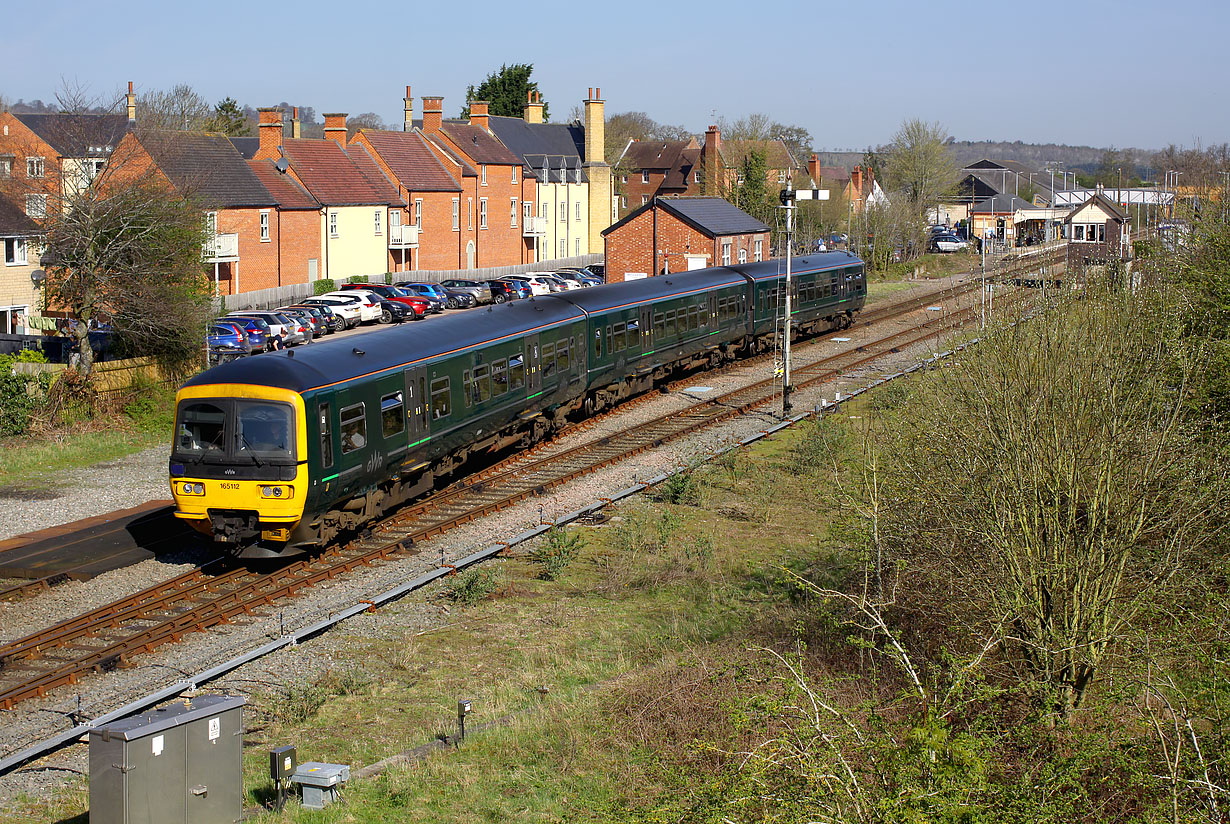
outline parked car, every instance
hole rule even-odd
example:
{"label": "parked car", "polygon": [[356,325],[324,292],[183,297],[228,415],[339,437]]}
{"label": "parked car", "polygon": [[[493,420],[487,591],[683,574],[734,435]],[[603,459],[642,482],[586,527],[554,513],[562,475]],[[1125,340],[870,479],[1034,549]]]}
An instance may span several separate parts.
{"label": "parked car", "polygon": [[574,273],[577,277],[584,285],[589,286],[602,285],[604,280],[585,267],[567,267],[563,269],[557,270],[557,274],[564,276],[568,273]]}
{"label": "parked car", "polygon": [[288,307],[279,307],[277,311],[290,317],[300,319],[304,324],[308,326],[312,334],[313,339],[323,337],[329,331],[321,317],[309,311],[305,308]]}
{"label": "parked car", "polygon": [[348,297],[357,301],[360,312],[360,322],[375,322],[381,320],[381,312],[377,297],[374,292],[361,288],[357,283],[354,287],[332,292],[324,293],[323,296],[338,297]]}
{"label": "parked car", "polygon": [[556,283],[553,289],[552,280],[542,275],[545,273],[527,273],[522,279],[529,285],[533,296],[544,295],[556,292],[561,291],[560,285]]}
{"label": "parked car", "polygon": [[331,296],[316,296],[303,299],[303,303],[309,305],[327,307],[332,313],[340,318],[342,323],[342,328],[352,328],[360,323],[362,319],[361,310],[362,300],[356,295],[335,295]]}
{"label": "parked car", "polygon": [[605,283],[605,271],[606,269],[605,264],[589,264],[584,268],[592,275],[600,279]]}
{"label": "parked car", "polygon": [[219,322],[212,324],[208,328],[206,338],[210,363],[223,361],[252,354],[253,349],[245,329],[236,322]]}
{"label": "parked car", "polygon": [[443,281],[442,285],[448,290],[457,290],[464,291],[473,295],[476,304],[484,304],[493,302],[494,294],[492,286],[489,282],[473,280],[451,279]]}
{"label": "parked car", "polygon": [[442,313],[447,306],[447,296],[442,296],[436,292],[433,284],[410,281],[398,282],[397,287],[412,295],[428,301],[431,313]]}
{"label": "parked car", "polygon": [[442,289],[448,298],[448,305],[450,309],[462,309],[471,308],[477,305],[477,296],[470,290],[451,287],[446,287],[441,284],[437,284],[438,288]]}
{"label": "parked car", "polygon": [[934,251],[946,253],[966,250],[970,246],[967,242],[959,238],[954,234],[942,234],[933,236],[930,241],[931,247]]}
{"label": "parked car", "polygon": [[272,335],[279,340],[274,341],[275,349],[278,341],[285,346],[300,345],[310,340],[309,333],[301,322],[293,320],[282,313],[251,310],[237,310],[229,313],[226,317],[251,317],[263,320],[269,325]]}
{"label": "parked car", "polygon": [[331,334],[344,328],[344,321],[327,306],[321,305],[300,304],[292,305],[286,308],[293,309],[300,309],[305,310],[311,313],[316,317],[320,319],[326,334]]}
{"label": "parked car", "polygon": [[848,244],[849,240],[848,234],[844,233],[832,233],[828,239],[828,245],[833,246]]}
{"label": "parked car", "polygon": [[262,320],[228,317],[216,319],[213,323],[224,323],[237,325],[243,329],[246,334],[252,353],[267,351],[271,346],[272,333],[268,325]]}
{"label": "parked car", "polygon": [[386,284],[364,284],[357,283],[343,285],[343,292],[363,292],[372,293],[383,299],[403,304],[414,310],[415,319],[422,317],[431,310],[431,304],[427,298],[416,294],[398,286]]}
{"label": "parked car", "polygon": [[532,294],[527,284],[511,279],[505,278],[489,281],[493,296],[493,303],[504,303],[509,301],[528,298]]}
{"label": "parked car", "polygon": [[575,272],[567,271],[558,271],[553,273],[550,273],[546,276],[554,280],[562,285],[565,290],[572,290],[584,288],[586,285]]}

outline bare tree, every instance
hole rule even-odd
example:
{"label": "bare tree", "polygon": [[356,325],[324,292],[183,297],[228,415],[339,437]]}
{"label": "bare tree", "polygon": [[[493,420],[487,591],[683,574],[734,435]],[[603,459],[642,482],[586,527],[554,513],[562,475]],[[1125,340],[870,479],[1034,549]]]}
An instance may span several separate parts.
{"label": "bare tree", "polygon": [[206,130],[214,113],[213,107],[187,84],[179,84],[166,91],[155,90],[140,95],[137,100],[137,119],[143,128],[166,130],[197,131]]}
{"label": "bare tree", "polygon": [[384,130],[388,128],[383,120],[378,114],[371,112],[364,112],[348,118],[347,123],[348,138],[353,137],[360,129],[365,128],[375,130]]}

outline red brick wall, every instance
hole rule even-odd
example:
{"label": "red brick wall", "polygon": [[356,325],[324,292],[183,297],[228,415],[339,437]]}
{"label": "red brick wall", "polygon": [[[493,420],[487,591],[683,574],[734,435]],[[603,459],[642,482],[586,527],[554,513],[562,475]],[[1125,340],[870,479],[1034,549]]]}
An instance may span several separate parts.
{"label": "red brick wall", "polygon": [[754,260],[755,240],[762,240],[762,259],[769,259],[769,232],[713,238],[702,233],[663,210],[658,210],[657,231],[658,258],[656,268],[653,261],[654,237],[653,210],[649,209],[605,236],[607,282],[621,282],[627,272],[661,273],[665,267],[672,272],[683,271],[687,269],[686,255],[709,255],[708,266],[721,265],[722,243],[731,242],[731,264],[737,264],[740,249],[746,250],[748,262]]}

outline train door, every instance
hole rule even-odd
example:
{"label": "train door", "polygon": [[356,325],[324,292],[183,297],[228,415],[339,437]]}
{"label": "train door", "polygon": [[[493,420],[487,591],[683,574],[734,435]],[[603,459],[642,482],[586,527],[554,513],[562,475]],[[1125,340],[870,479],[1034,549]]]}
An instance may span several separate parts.
{"label": "train door", "polygon": [[414,446],[428,437],[429,431],[429,416],[426,367],[417,366],[404,371],[408,441],[409,445]]}
{"label": "train door", "polygon": [[708,297],[708,316],[705,326],[706,331],[711,332],[716,331],[719,327],[717,308],[717,301],[718,299],[716,294],[710,294]]}
{"label": "train door", "polygon": [[539,336],[536,334],[525,337],[525,352],[527,387],[528,396],[532,397],[540,392],[542,387],[539,350]]}
{"label": "train door", "polygon": [[643,305],[640,309],[640,352],[645,353],[654,351],[653,338],[652,313],[652,307]]}

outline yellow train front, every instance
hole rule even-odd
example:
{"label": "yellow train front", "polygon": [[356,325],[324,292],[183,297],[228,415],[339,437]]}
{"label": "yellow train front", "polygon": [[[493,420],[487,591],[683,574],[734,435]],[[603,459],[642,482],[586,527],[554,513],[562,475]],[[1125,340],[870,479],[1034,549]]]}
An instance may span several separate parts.
{"label": "yellow train front", "polygon": [[177,396],[176,428],[170,463],[170,484],[178,518],[185,520],[198,531],[251,557],[253,548],[265,543],[276,556],[291,538],[302,519],[308,490],[307,449],[303,425],[305,409],[302,397],[294,390],[266,385],[208,382],[197,379],[181,389]]}

